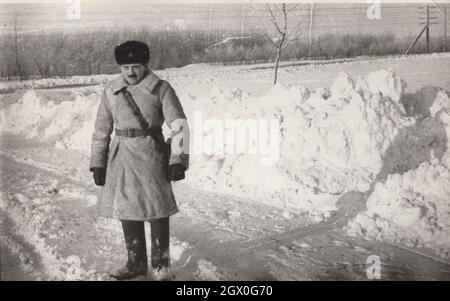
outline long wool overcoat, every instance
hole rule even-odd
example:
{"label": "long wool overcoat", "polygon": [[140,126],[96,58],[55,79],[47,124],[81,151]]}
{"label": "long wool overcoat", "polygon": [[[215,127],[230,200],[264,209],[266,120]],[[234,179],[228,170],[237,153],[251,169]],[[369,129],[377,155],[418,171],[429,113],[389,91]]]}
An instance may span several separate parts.
{"label": "long wool overcoat", "polygon": [[[161,133],[155,137],[150,136],[130,138],[115,135],[111,142],[112,129],[141,129],[140,125],[126,103],[120,91],[124,88],[128,90],[151,128],[161,128],[165,120],[171,129],[173,142],[178,140],[173,135],[189,135],[188,129],[180,130],[180,124],[187,125],[186,117],[177,95],[169,83],[161,79],[149,70],[142,80],[135,85],[129,85],[121,75],[106,86],[99,106],[92,141],[90,171],[95,167],[106,168],[106,180],[97,204],[100,216],[124,220],[152,220],[167,217],[178,212],[177,206],[170,182],[167,179],[164,152],[164,138]],[[188,169],[188,155],[184,153],[171,153],[170,164],[180,163]]]}

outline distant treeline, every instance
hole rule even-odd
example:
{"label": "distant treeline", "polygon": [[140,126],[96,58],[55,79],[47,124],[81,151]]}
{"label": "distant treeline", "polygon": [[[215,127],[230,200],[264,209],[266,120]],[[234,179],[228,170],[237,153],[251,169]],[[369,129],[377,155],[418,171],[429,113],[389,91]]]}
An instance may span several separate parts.
{"label": "distant treeline", "polygon": [[[113,50],[115,46],[129,39],[136,39],[147,42],[150,46],[151,54],[151,64],[154,69],[162,69],[170,67],[179,67],[194,63],[209,62],[245,62],[249,63],[274,60],[276,51],[271,42],[260,35],[247,34],[245,39],[233,39],[226,43],[222,43],[214,47],[209,47],[225,39],[217,33],[211,35],[206,32],[191,32],[175,30],[168,31],[152,32],[141,30],[126,30],[119,32],[97,32],[82,34],[66,34],[62,33],[42,34],[14,34],[0,36],[0,79],[9,80],[52,77],[57,76],[62,77],[76,75],[105,74],[118,73],[118,68],[114,61]],[[282,60],[304,59],[308,57],[325,59],[338,58],[348,58],[365,55],[370,56],[375,56],[404,53],[414,37],[399,40],[389,33],[379,35],[368,34],[354,35],[341,35],[329,34],[320,36],[313,41],[311,49],[308,41],[300,39],[287,48],[283,54]],[[443,52],[443,38],[432,38],[430,48],[431,52]],[[422,39],[411,53],[424,53],[426,48]],[[239,37],[238,33],[232,36]]]}

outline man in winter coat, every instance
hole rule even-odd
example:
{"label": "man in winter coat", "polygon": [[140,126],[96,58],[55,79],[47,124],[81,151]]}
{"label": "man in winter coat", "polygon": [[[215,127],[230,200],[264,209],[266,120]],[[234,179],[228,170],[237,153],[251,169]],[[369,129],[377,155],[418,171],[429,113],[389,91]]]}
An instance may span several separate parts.
{"label": "man in winter coat", "polygon": [[[98,110],[92,142],[90,169],[93,173],[95,184],[103,187],[101,196],[98,201],[99,214],[104,217],[121,220],[128,254],[127,265],[110,275],[119,280],[128,279],[147,274],[148,270],[144,225],[144,221],[149,221],[151,225],[151,261],[153,277],[157,279],[169,278],[170,255],[169,248],[169,217],[178,212],[177,206],[170,182],[183,179],[188,166],[189,128],[180,102],[174,90],[167,81],[162,80],[149,69],[148,64],[150,58],[148,45],[138,41],[128,41],[115,47],[115,58],[121,70],[121,75],[108,84],[104,90]],[[165,121],[171,130],[171,151],[168,155],[161,127]],[[114,136],[111,142],[113,130]]]}

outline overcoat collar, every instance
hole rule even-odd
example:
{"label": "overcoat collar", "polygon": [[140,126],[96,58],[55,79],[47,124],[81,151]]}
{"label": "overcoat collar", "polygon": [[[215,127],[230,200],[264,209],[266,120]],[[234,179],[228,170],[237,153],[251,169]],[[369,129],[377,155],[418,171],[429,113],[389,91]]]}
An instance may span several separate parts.
{"label": "overcoat collar", "polygon": [[134,85],[129,85],[127,81],[124,78],[122,74],[120,74],[117,78],[113,80],[111,86],[113,94],[117,94],[122,89],[130,86],[138,89],[143,93],[149,96],[156,85],[160,80],[160,78],[150,70],[148,70],[144,76],[144,77],[138,84]]}

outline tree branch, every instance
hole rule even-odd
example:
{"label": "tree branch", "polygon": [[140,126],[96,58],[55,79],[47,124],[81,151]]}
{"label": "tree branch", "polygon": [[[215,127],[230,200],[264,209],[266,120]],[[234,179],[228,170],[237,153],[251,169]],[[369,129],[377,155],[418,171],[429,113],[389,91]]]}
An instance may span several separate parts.
{"label": "tree branch", "polygon": [[301,23],[299,23],[297,27],[293,32],[289,34],[288,39],[289,40],[290,40],[294,37],[300,32],[301,28]]}
{"label": "tree branch", "polygon": [[290,39],[292,40],[287,40],[286,43],[282,48],[282,50],[283,50],[290,46],[291,44],[292,46],[292,43],[299,40],[300,39]]}
{"label": "tree branch", "polygon": [[267,8],[271,16],[271,20],[274,25],[279,33],[282,34],[283,34],[283,33],[280,28],[273,13],[271,8],[270,8],[269,4],[266,3]]}
{"label": "tree branch", "polygon": [[294,12],[295,8],[297,8],[300,3],[298,3],[294,5],[288,10],[288,14],[290,14],[293,10]]}
{"label": "tree branch", "polygon": [[258,35],[264,36],[263,37],[268,39],[275,48],[279,47],[278,46],[273,40],[267,33],[255,33]]}

